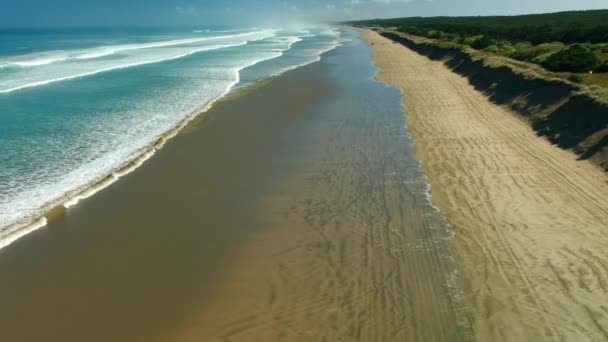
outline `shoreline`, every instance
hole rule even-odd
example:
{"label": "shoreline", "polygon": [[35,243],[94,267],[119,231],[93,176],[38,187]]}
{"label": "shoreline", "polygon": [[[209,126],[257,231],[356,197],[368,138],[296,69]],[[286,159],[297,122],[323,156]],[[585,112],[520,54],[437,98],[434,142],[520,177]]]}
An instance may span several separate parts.
{"label": "shoreline", "polygon": [[470,333],[462,324],[462,307],[454,298],[454,264],[448,247],[452,237],[443,220],[427,202],[427,185],[411,148],[411,139],[404,126],[400,91],[373,79],[377,69],[369,59],[370,47],[352,31],[348,33],[357,38],[326,55],[322,61],[284,74],[256,91],[211,110],[205,123],[181,134],[145,164],[113,186],[66,212],[64,216],[5,250],[0,259],[0,292],[11,293],[0,308],[0,321],[5,322],[4,338],[32,340],[146,341],[257,340],[264,341],[341,340],[376,341],[469,341]]}
{"label": "shoreline", "polygon": [[9,246],[20,239],[37,230],[46,227],[52,220],[60,218],[69,209],[84,200],[107,188],[125,176],[139,168],[165,146],[165,144],[178,135],[187,132],[191,125],[196,125],[205,120],[206,114],[217,105],[221,105],[224,102],[232,101],[270,83],[274,79],[286,73],[311,64],[319,62],[324,54],[331,52],[342,44],[342,38],[335,45],[328,49],[320,51],[316,59],[304,64],[292,66],[242,87],[237,87],[241,81],[240,75],[243,70],[276,57],[260,60],[235,70],[236,79],[226,90],[222,95],[208,102],[188,115],[174,127],[161,135],[153,142],[135,152],[119,166],[109,172],[94,179],[85,186],[67,192],[62,197],[43,204],[36,210],[40,213],[27,216],[8,226],[0,227],[0,250]]}
{"label": "shoreline", "polygon": [[604,247],[608,239],[603,231],[608,224],[607,177],[591,163],[576,160],[574,153],[559,149],[535,134],[521,119],[504,108],[493,104],[464,78],[452,72],[440,62],[432,60],[365,28],[362,36],[375,49],[372,57],[381,71],[378,78],[405,91],[404,105],[409,130],[413,137],[415,153],[431,183],[433,199],[455,231],[453,246],[465,302],[476,340],[483,341],[551,341],[572,340],[598,341],[606,337],[608,322],[601,306],[606,304],[604,282],[608,281],[607,255]]}

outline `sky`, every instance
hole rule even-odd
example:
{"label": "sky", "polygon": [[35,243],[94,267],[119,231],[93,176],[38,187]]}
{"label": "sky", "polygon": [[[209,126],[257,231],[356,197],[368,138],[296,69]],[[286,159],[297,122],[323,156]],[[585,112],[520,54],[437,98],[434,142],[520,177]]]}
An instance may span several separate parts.
{"label": "sky", "polygon": [[224,24],[235,25],[241,24],[267,26],[317,22],[412,16],[463,15],[509,15],[587,9],[608,8],[608,0],[306,0],[98,0],[3,0],[0,13],[0,26],[5,27],[135,26],[198,26]]}

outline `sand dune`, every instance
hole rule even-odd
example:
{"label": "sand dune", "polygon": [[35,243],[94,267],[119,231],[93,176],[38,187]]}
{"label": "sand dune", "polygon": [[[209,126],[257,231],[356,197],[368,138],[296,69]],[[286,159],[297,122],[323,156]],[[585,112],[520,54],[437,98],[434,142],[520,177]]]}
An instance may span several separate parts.
{"label": "sand dune", "polygon": [[577,161],[574,154],[561,150],[535,135],[528,125],[507,110],[491,103],[462,77],[451,72],[440,62],[430,60],[371,31],[364,31],[364,38],[375,45],[374,59],[382,70],[379,78],[404,90],[408,124],[415,140],[415,151],[430,179],[434,199],[455,229],[454,247],[465,293],[465,301],[476,339],[480,341],[607,341],[608,334],[608,177],[585,161]]}

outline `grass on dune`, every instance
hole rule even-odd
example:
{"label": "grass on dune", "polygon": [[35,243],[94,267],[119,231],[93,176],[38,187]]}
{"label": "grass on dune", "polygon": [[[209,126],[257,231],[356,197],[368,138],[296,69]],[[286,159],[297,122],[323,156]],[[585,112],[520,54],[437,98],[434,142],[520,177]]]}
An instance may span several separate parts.
{"label": "grass on dune", "polygon": [[608,99],[608,10],[592,10],[590,11],[576,11],[531,15],[513,16],[465,17],[440,17],[424,18],[418,17],[360,21],[351,24],[392,29],[412,36],[424,38],[428,42],[445,47],[457,47],[476,50],[485,57],[493,56],[506,58],[503,62],[547,76],[560,78],[579,84],[583,87],[590,86],[589,90]]}

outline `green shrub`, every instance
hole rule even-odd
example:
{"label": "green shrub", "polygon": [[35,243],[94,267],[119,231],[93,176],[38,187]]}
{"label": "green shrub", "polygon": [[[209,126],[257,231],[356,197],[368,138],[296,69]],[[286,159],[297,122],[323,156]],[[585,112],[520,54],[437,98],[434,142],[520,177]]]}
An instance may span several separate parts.
{"label": "green shrub", "polygon": [[584,77],[582,75],[578,74],[573,74],[569,76],[568,79],[569,80],[575,83],[580,83],[584,82]]}
{"label": "green shrub", "polygon": [[440,31],[434,30],[432,30],[427,32],[426,37],[433,39],[440,39],[443,37],[443,33]]}
{"label": "green shrub", "polygon": [[517,51],[517,49],[508,41],[500,41],[498,45],[500,52],[498,52],[502,55],[509,57],[513,56]]}
{"label": "green shrub", "polygon": [[596,69],[596,72],[601,73],[608,73],[608,62],[607,60],[604,64]]}
{"label": "green shrub", "polygon": [[584,72],[595,69],[601,66],[603,62],[596,53],[580,44],[574,44],[566,49],[560,51],[548,57],[542,64],[546,68],[550,70],[557,71]]}
{"label": "green shrub", "polygon": [[406,27],[400,27],[398,30],[401,32],[407,33],[419,36],[424,36],[425,32],[419,28],[415,26],[410,26]]}
{"label": "green shrub", "polygon": [[530,60],[531,62],[536,64],[543,65],[548,58],[559,51],[555,52],[552,52],[544,53],[540,55],[536,56]]}
{"label": "green shrub", "polygon": [[532,54],[530,50],[531,50],[533,46],[530,42],[521,42],[517,43],[513,46],[515,50],[511,57],[522,60],[528,60]]}
{"label": "green shrub", "polygon": [[566,45],[560,42],[552,42],[548,43],[544,43],[537,45],[533,47],[533,52],[537,55],[538,55],[551,52],[557,52],[566,48]]}
{"label": "green shrub", "polygon": [[467,45],[471,46],[478,40],[484,37],[480,35],[475,35],[477,36],[472,36],[464,37],[463,41],[461,42]]}
{"label": "green shrub", "polygon": [[512,56],[515,58],[526,61],[531,61],[535,63],[542,64],[547,58],[553,54],[562,50],[565,46],[564,44],[559,42],[545,43],[534,46],[527,42],[525,43],[520,43],[515,45],[517,52]]}
{"label": "green shrub", "polygon": [[496,45],[491,45],[487,47],[483,50],[490,52],[500,54],[500,48]]}
{"label": "green shrub", "polygon": [[481,38],[474,41],[471,45],[472,48],[477,49],[484,49],[496,43],[496,41],[487,36],[482,36]]}
{"label": "green shrub", "polygon": [[597,51],[599,47],[598,45],[586,42],[579,44],[586,48],[592,51]]}
{"label": "green shrub", "polygon": [[449,33],[444,33],[444,34],[443,38],[447,40],[453,41],[454,42],[458,42],[460,40],[460,36],[459,34]]}
{"label": "green shrub", "polygon": [[489,46],[484,49],[484,51],[486,51],[490,52],[504,56],[510,57],[516,53],[516,49],[515,48],[510,42],[506,41],[502,41],[495,44]]}

